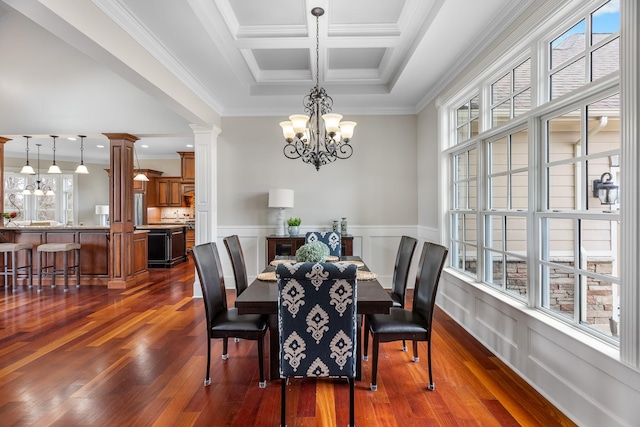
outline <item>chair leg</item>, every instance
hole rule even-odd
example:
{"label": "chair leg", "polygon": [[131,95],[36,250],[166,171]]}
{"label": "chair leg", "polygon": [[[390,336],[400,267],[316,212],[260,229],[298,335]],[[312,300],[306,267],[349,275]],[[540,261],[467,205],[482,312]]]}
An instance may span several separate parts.
{"label": "chair leg", "polygon": [[[52,262],[52,267],[51,273],[52,271],[51,278],[51,289],[55,288],[56,274],[55,275],[56,258],[56,254],[54,251],[52,254],[53,261]],[[48,257],[47,256],[45,252],[45,265],[47,262]]]}
{"label": "chair leg", "polygon": [[281,378],[281,422],[280,426],[282,427],[286,427],[286,387],[287,379],[285,378]]}
{"label": "chair leg", "polygon": [[379,336],[373,333],[373,351],[372,374],[372,381],[370,387],[372,391],[377,391],[377,370],[378,366],[379,344]]}
{"label": "chair leg", "polygon": [[[17,252],[15,251],[13,252],[12,253],[12,283],[12,289],[15,291],[17,288],[17,271],[18,273],[17,264]],[[5,277],[5,288],[6,286],[6,275]]]}
{"label": "chair leg", "polygon": [[258,351],[259,369],[260,377],[259,388],[266,388],[266,383],[264,371],[264,341],[265,335],[260,335],[258,339]]}
{"label": "chair leg", "polygon": [[206,374],[204,382],[204,386],[208,386],[211,384],[210,371],[211,350],[211,341],[210,337],[207,337],[207,361]]}
{"label": "chair leg", "polygon": [[365,320],[364,325],[363,356],[363,361],[368,361],[368,352],[369,330],[369,320],[367,316],[364,316]]}
{"label": "chair leg", "polygon": [[412,342],[413,346],[413,361],[415,362],[419,362],[418,345],[418,341],[414,341]]}
{"label": "chair leg", "polygon": [[63,269],[64,267],[63,276],[63,281],[64,293],[68,292],[68,267],[69,269],[68,260],[68,255],[69,251],[65,251],[63,255]]}
{"label": "chair leg", "polygon": [[402,343],[402,351],[408,351],[407,344],[406,346],[406,342],[403,338]]}
{"label": "chair leg", "polygon": [[435,389],[435,385],[432,378],[432,373],[431,352],[431,340],[429,336],[429,339],[427,343],[428,357],[428,369],[429,381],[428,390],[433,390]]}
{"label": "chair leg", "polygon": [[43,252],[38,252],[38,260],[37,264],[38,278],[38,286],[37,291],[39,294],[42,290],[42,260]]}
{"label": "chair leg", "polygon": [[76,288],[80,288],[80,249],[76,249],[74,250],[75,254],[74,258],[75,262],[75,270],[76,284]]}
{"label": "chair leg", "polygon": [[4,264],[3,268],[4,280],[4,285],[6,289],[8,286],[8,271],[9,273],[8,264],[8,253],[6,252],[3,253]]}
{"label": "chair leg", "polygon": [[229,338],[225,337],[223,339],[223,351],[222,358],[223,360],[227,360],[228,358],[228,339]]}
{"label": "chair leg", "polygon": [[32,259],[33,258],[32,251],[33,250],[29,249],[27,251],[27,264],[28,270],[27,268],[28,274],[27,272],[28,278],[28,287],[30,290],[33,286]]}
{"label": "chair leg", "polygon": [[355,379],[351,378],[349,379],[350,389],[350,422],[349,426],[351,427],[355,427],[354,405],[355,401],[354,396],[354,387]]}

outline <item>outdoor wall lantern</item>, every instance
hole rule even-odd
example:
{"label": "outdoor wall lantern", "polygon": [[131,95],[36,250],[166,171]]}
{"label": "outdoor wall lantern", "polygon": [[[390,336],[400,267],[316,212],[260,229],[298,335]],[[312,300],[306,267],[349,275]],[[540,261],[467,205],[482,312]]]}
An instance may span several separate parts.
{"label": "outdoor wall lantern", "polygon": [[619,190],[619,186],[613,183],[611,174],[608,171],[602,174],[601,179],[595,179],[593,182],[593,196],[599,199],[602,205],[612,205],[616,204],[618,200]]}

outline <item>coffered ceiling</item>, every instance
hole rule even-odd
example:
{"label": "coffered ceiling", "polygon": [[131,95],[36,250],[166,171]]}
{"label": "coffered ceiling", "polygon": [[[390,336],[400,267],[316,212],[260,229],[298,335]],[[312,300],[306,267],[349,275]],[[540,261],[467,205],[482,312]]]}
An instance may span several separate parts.
{"label": "coffered ceiling", "polygon": [[[318,6],[326,11],[319,19],[319,82],[334,100],[335,110],[343,114],[417,114],[478,52],[533,2],[533,0],[113,0],[0,0],[0,26],[13,23],[20,33],[19,43],[0,43],[2,56],[10,59],[9,70],[0,69],[0,78],[13,84],[0,85],[0,97],[11,102],[11,110],[0,109],[0,136],[17,137],[27,133],[47,138],[50,133],[64,134],[87,133],[86,157],[90,160],[103,132],[124,131],[141,136],[158,156],[176,152],[175,142],[192,139],[190,124],[218,123],[228,116],[287,116],[302,110],[302,99],[316,82],[316,21],[309,11]],[[87,127],[56,119],[70,103],[86,103],[87,91],[81,80],[92,78],[92,96],[102,96],[104,104],[98,121],[90,106],[75,112],[76,119]],[[35,47],[60,50],[57,55],[41,54],[51,61],[37,70],[17,71],[26,54],[31,63]],[[142,111],[116,114],[124,108],[106,104],[117,102],[110,94],[128,88],[129,104],[150,104]],[[46,101],[46,90],[37,95],[29,90],[46,84],[64,86],[65,105]],[[82,71],[71,78],[64,74],[64,65],[71,61]],[[67,146],[60,146],[59,157],[77,157],[77,150],[66,153]],[[23,153],[24,144],[7,145],[7,152]],[[50,44],[39,41],[29,45],[30,38],[55,38]],[[27,117],[30,111],[40,111],[39,117]]]}

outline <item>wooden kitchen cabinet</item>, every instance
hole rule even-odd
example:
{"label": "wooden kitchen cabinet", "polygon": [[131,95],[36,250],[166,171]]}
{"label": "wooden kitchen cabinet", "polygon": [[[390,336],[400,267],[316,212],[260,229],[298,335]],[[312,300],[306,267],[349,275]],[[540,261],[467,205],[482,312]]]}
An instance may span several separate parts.
{"label": "wooden kitchen cabinet", "polygon": [[182,181],[189,181],[193,182],[195,179],[195,152],[178,152],[181,158],[181,177]]}
{"label": "wooden kitchen cabinet", "polygon": [[154,202],[153,206],[168,207],[178,207],[182,206],[181,181],[181,177],[162,177],[154,179],[155,193],[156,198]]}

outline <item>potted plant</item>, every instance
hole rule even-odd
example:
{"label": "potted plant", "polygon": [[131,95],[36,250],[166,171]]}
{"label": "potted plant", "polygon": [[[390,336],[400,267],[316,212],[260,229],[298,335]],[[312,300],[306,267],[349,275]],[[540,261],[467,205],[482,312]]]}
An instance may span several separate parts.
{"label": "potted plant", "polygon": [[290,236],[297,236],[299,233],[299,227],[301,223],[301,219],[299,218],[290,218],[287,220],[288,228],[288,232]]}
{"label": "potted plant", "polygon": [[330,251],[328,246],[322,242],[318,241],[314,241],[303,245],[297,249],[295,256],[297,262],[324,262],[329,255]]}

